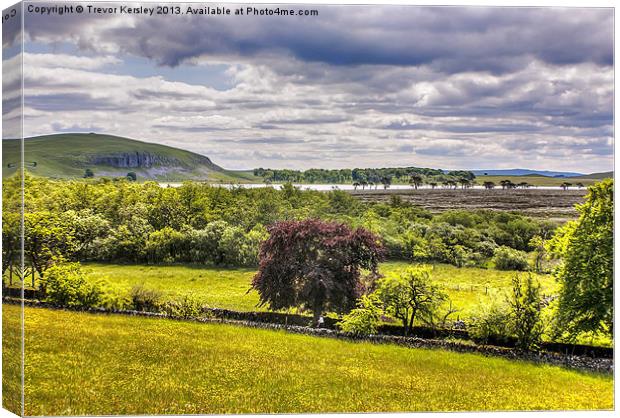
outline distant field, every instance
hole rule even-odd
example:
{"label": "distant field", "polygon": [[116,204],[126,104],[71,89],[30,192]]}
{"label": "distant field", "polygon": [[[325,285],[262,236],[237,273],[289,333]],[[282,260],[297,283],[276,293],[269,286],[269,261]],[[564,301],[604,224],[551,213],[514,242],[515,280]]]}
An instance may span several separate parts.
{"label": "distant field", "polygon": [[534,186],[547,186],[551,187],[556,186],[560,189],[560,185],[566,182],[570,183],[575,187],[577,187],[577,183],[581,183],[586,187],[606,177],[605,176],[597,178],[587,178],[588,176],[568,178],[561,178],[541,176],[490,176],[481,175],[476,177],[476,182],[481,185],[486,181],[491,181],[501,188],[500,181],[505,180],[509,180],[516,184],[523,182],[526,182]]}
{"label": "distant field", "polygon": [[[26,415],[192,414],[417,411],[552,410],[590,409],[611,409],[613,405],[613,376],[566,370],[551,366],[437,350],[411,349],[389,345],[374,345],[217,324],[202,324],[167,320],[90,314],[26,308]],[[5,321],[16,321],[18,307],[4,305]],[[5,344],[5,351],[16,347]]]}
{"label": "distant field", "polygon": [[492,190],[476,189],[439,189],[399,190],[395,189],[381,190],[365,190],[349,191],[352,195],[363,201],[374,202],[389,202],[393,196],[399,196],[402,200],[424,208],[432,212],[439,212],[456,209],[463,210],[479,210],[512,211],[519,212],[532,217],[557,218],[559,220],[566,220],[578,216],[574,206],[583,202],[587,189],[578,190],[546,189],[523,189],[503,190],[499,187]]}

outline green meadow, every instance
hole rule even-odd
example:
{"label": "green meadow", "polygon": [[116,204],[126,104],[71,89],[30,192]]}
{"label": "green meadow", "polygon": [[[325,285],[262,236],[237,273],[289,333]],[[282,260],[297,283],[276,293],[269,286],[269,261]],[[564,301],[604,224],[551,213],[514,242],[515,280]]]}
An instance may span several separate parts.
{"label": "green meadow", "polygon": [[[26,308],[26,366],[25,415],[195,414],[409,411],[561,410],[613,408],[613,376],[572,371],[551,366],[437,350],[411,349],[389,345],[350,342],[219,324],[203,324],[168,320],[104,315]],[[7,322],[16,321],[18,307],[4,305],[3,310]],[[7,334],[18,325],[9,323],[2,329],[7,342],[16,336]]]}
{"label": "green meadow", "polygon": [[[250,289],[251,281],[256,270],[241,268],[226,269],[192,265],[125,265],[90,263],[85,265],[91,280],[105,280],[119,287],[119,290],[129,290],[136,285],[141,285],[146,288],[159,290],[168,297],[175,297],[191,294],[210,307],[244,311],[266,310],[266,307],[258,307],[258,293]],[[512,277],[516,274],[524,275],[528,273],[476,268],[461,268],[444,264],[434,265],[432,278],[449,296],[454,308],[459,309],[458,315],[462,319],[469,318],[480,303],[488,303],[491,298],[501,297],[510,290]],[[410,264],[406,262],[388,262],[380,264],[380,273],[386,275],[405,270]],[[541,283],[543,293],[552,294],[556,289],[556,283],[550,275],[538,275],[534,275]]]}

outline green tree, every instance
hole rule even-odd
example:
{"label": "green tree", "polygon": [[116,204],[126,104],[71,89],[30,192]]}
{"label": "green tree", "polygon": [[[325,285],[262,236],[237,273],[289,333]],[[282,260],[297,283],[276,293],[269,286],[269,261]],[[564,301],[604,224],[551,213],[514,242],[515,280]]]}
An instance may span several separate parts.
{"label": "green tree", "polygon": [[336,325],[344,332],[360,335],[371,335],[377,333],[377,328],[379,324],[381,315],[381,310],[378,305],[379,301],[375,295],[363,295],[358,301],[358,306],[342,318],[342,320]]}
{"label": "green tree", "polygon": [[495,249],[494,252],[493,262],[495,263],[495,268],[499,270],[516,270],[523,271],[528,270],[529,266],[527,255],[527,253],[505,246],[500,246]]}
{"label": "green tree", "polygon": [[524,283],[517,274],[512,281],[512,293],[509,302],[511,310],[512,327],[517,340],[517,347],[525,351],[537,348],[541,340],[544,329],[541,317],[541,313],[542,307],[540,293],[540,284],[534,280],[530,273]]}
{"label": "green tree", "polygon": [[447,296],[431,280],[431,268],[427,266],[409,267],[404,273],[394,273],[378,280],[376,293],[379,299],[383,304],[385,310],[396,318],[401,320],[407,336],[414,325],[417,315],[431,316],[436,309],[446,300]]}
{"label": "green tree", "polygon": [[24,250],[26,261],[31,267],[33,285],[34,287],[34,273],[37,272],[41,278],[44,276],[46,270],[52,266],[58,260],[71,258],[76,249],[74,236],[70,226],[63,222],[61,217],[53,213],[47,212],[42,212],[26,213],[24,216]]}
{"label": "green tree", "polygon": [[582,332],[603,333],[612,336],[613,332],[613,224],[614,217],[613,202],[613,180],[607,179],[590,187],[584,204],[576,206],[580,217],[560,228],[549,244],[549,250],[563,261],[554,274],[561,285],[558,308],[558,328],[566,332],[569,336],[574,337]]}
{"label": "green tree", "polygon": [[45,296],[46,301],[50,302],[58,306],[77,307],[91,307],[96,306],[101,297],[101,292],[100,285],[89,283],[79,263],[59,263],[48,269],[47,275],[41,280],[41,289]]}
{"label": "green tree", "polygon": [[95,176],[93,170],[89,168],[86,168],[83,177],[86,178],[93,178]]}

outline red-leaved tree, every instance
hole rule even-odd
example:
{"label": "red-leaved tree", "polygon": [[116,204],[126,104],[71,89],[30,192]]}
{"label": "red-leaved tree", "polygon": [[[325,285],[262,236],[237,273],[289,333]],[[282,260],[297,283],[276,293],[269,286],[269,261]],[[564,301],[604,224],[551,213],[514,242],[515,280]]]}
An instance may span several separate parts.
{"label": "red-leaved tree", "polygon": [[273,310],[297,307],[313,312],[315,325],[319,317],[326,311],[345,312],[354,307],[356,299],[361,295],[363,288],[360,270],[365,269],[376,275],[378,263],[383,256],[383,248],[378,237],[363,228],[353,230],[344,224],[313,219],[299,221],[284,221],[276,223],[268,228],[270,236],[261,246],[259,269],[253,280],[253,286],[260,294],[260,306],[267,305]]}

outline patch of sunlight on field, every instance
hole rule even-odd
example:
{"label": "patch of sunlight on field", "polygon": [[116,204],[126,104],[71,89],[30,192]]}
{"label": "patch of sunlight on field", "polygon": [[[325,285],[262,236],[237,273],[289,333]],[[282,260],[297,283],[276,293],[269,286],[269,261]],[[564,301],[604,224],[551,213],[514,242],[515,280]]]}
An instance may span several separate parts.
{"label": "patch of sunlight on field", "polygon": [[[220,324],[204,324],[158,319],[102,315],[26,308],[26,415],[192,414],[414,411],[437,411],[609,409],[613,407],[613,376],[586,373],[516,361],[438,350],[410,349],[389,345],[377,345],[290,334],[280,331],[260,330]],[[4,312],[19,308],[7,305]]]}
{"label": "patch of sunlight on field", "polygon": [[85,264],[89,279],[96,280],[105,279],[128,290],[137,285],[142,285],[147,288],[159,290],[169,296],[179,296],[190,293],[211,307],[244,311],[266,310],[266,308],[258,308],[258,294],[254,291],[249,292],[252,278],[255,273],[254,269],[235,268],[231,269],[189,265],[125,265],[103,264]]}

